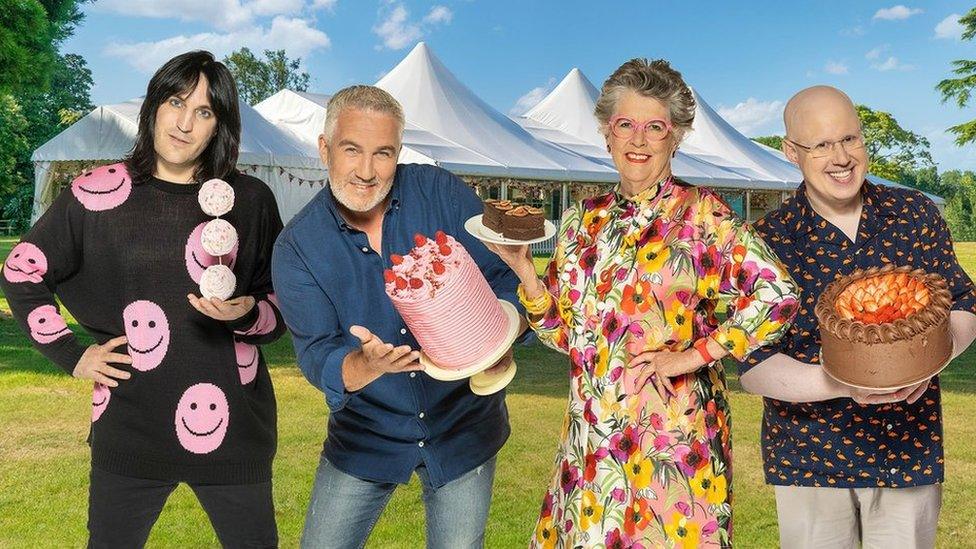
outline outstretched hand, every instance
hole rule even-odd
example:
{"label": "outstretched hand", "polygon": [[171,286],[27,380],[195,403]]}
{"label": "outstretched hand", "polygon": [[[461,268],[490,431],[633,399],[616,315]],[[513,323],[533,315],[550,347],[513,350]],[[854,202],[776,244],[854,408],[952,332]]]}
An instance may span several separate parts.
{"label": "outstretched hand", "polygon": [[419,363],[420,354],[406,345],[395,347],[391,344],[385,343],[377,336],[362,326],[355,325],[350,328],[350,333],[360,340],[364,364],[367,368],[380,374],[387,373],[394,373],[423,370],[424,366]]}

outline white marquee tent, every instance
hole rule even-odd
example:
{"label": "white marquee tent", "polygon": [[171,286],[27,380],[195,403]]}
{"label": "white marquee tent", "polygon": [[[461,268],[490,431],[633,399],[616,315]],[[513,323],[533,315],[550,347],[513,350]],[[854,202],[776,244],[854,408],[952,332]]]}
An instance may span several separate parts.
{"label": "white marquee tent", "polygon": [[[133,146],[138,126],[138,116],[143,98],[138,98],[122,103],[98,107],[36,150],[31,157],[35,167],[35,199],[32,223],[40,216],[54,198],[54,174],[59,171],[59,163],[104,163],[122,159]],[[325,176],[314,149],[275,127],[243,102],[240,106],[242,130],[238,168],[265,181],[274,191],[282,217],[287,222],[320,188]]]}

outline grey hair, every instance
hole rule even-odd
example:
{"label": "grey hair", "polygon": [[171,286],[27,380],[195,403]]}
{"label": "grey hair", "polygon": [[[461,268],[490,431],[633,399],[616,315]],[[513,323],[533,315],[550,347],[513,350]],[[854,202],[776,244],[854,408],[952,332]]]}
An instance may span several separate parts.
{"label": "grey hair", "polygon": [[679,143],[692,127],[694,119],[696,103],[693,94],[679,72],[672,68],[667,61],[660,59],[649,62],[646,58],[634,58],[621,65],[604,83],[594,111],[602,133],[606,136],[609,132],[609,120],[615,113],[617,104],[622,94],[627,91],[633,91],[643,96],[658,100],[668,108],[670,120]]}
{"label": "grey hair", "polygon": [[341,90],[331,97],[328,103],[326,117],[323,131],[326,141],[330,142],[334,134],[339,116],[346,109],[351,108],[388,114],[394,117],[399,126],[399,132],[401,139],[405,123],[405,118],[402,107],[394,97],[384,90],[375,86],[363,85],[354,85]]}

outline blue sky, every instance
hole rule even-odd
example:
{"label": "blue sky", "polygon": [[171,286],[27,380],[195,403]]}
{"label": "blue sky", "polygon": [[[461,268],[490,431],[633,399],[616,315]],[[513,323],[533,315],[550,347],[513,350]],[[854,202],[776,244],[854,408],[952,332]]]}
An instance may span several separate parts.
{"label": "blue sky", "polygon": [[329,93],[352,83],[373,82],[396,64],[422,39],[464,83],[500,112],[524,112],[572,68],[578,66],[597,87],[621,62],[636,56],[668,59],[714,108],[748,136],[781,133],[782,104],[797,90],[821,82],[844,89],[857,102],[892,113],[904,127],[928,137],[940,169],[976,169],[976,147],[957,148],[944,128],[976,117],[976,109],[941,104],[934,84],[948,76],[952,59],[976,59],[976,42],[961,42],[956,18],[975,5],[962,1],[877,2],[860,0],[807,2],[619,2],[472,0],[100,0],[85,6],[86,20],[62,49],[85,56],[94,75],[93,101],[97,104],[116,102],[142,95],[151,72],[172,55],[195,48],[209,49],[220,57],[244,45],[254,50],[285,49],[290,57],[301,57],[311,77],[310,91]]}

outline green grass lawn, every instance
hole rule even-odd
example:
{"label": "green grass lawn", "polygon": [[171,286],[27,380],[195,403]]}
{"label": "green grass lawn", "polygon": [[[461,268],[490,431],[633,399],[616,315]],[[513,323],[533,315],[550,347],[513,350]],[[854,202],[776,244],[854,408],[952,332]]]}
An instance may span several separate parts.
{"label": "green grass lawn", "polygon": [[[90,414],[90,384],[65,376],[33,349],[10,316],[6,300],[0,295],[0,412],[0,547],[79,547],[84,545],[87,501],[88,449],[85,444]],[[532,531],[544,489],[549,479],[568,390],[567,359],[540,346],[517,349],[519,375],[509,388],[508,399],[514,434],[501,452],[487,534],[488,547],[524,547]],[[288,338],[266,348],[279,405],[279,450],[275,465],[275,503],[283,548],[297,546],[314,471],[325,432],[327,411],[322,395],[305,381],[296,367]],[[939,547],[976,547],[976,375],[976,351],[970,349],[943,374],[947,477],[939,534]],[[741,392],[733,375],[735,478],[735,538],[737,547],[775,547],[778,541],[773,491],[763,484],[758,441],[762,399]],[[151,536],[149,547],[210,547],[218,543],[198,503],[186,487],[181,487],[170,499]],[[368,547],[387,548],[423,546],[423,511],[417,480],[397,492],[373,534]],[[976,277],[976,242],[958,245],[959,254],[969,274]],[[15,239],[0,238],[0,257],[5,258]]]}

